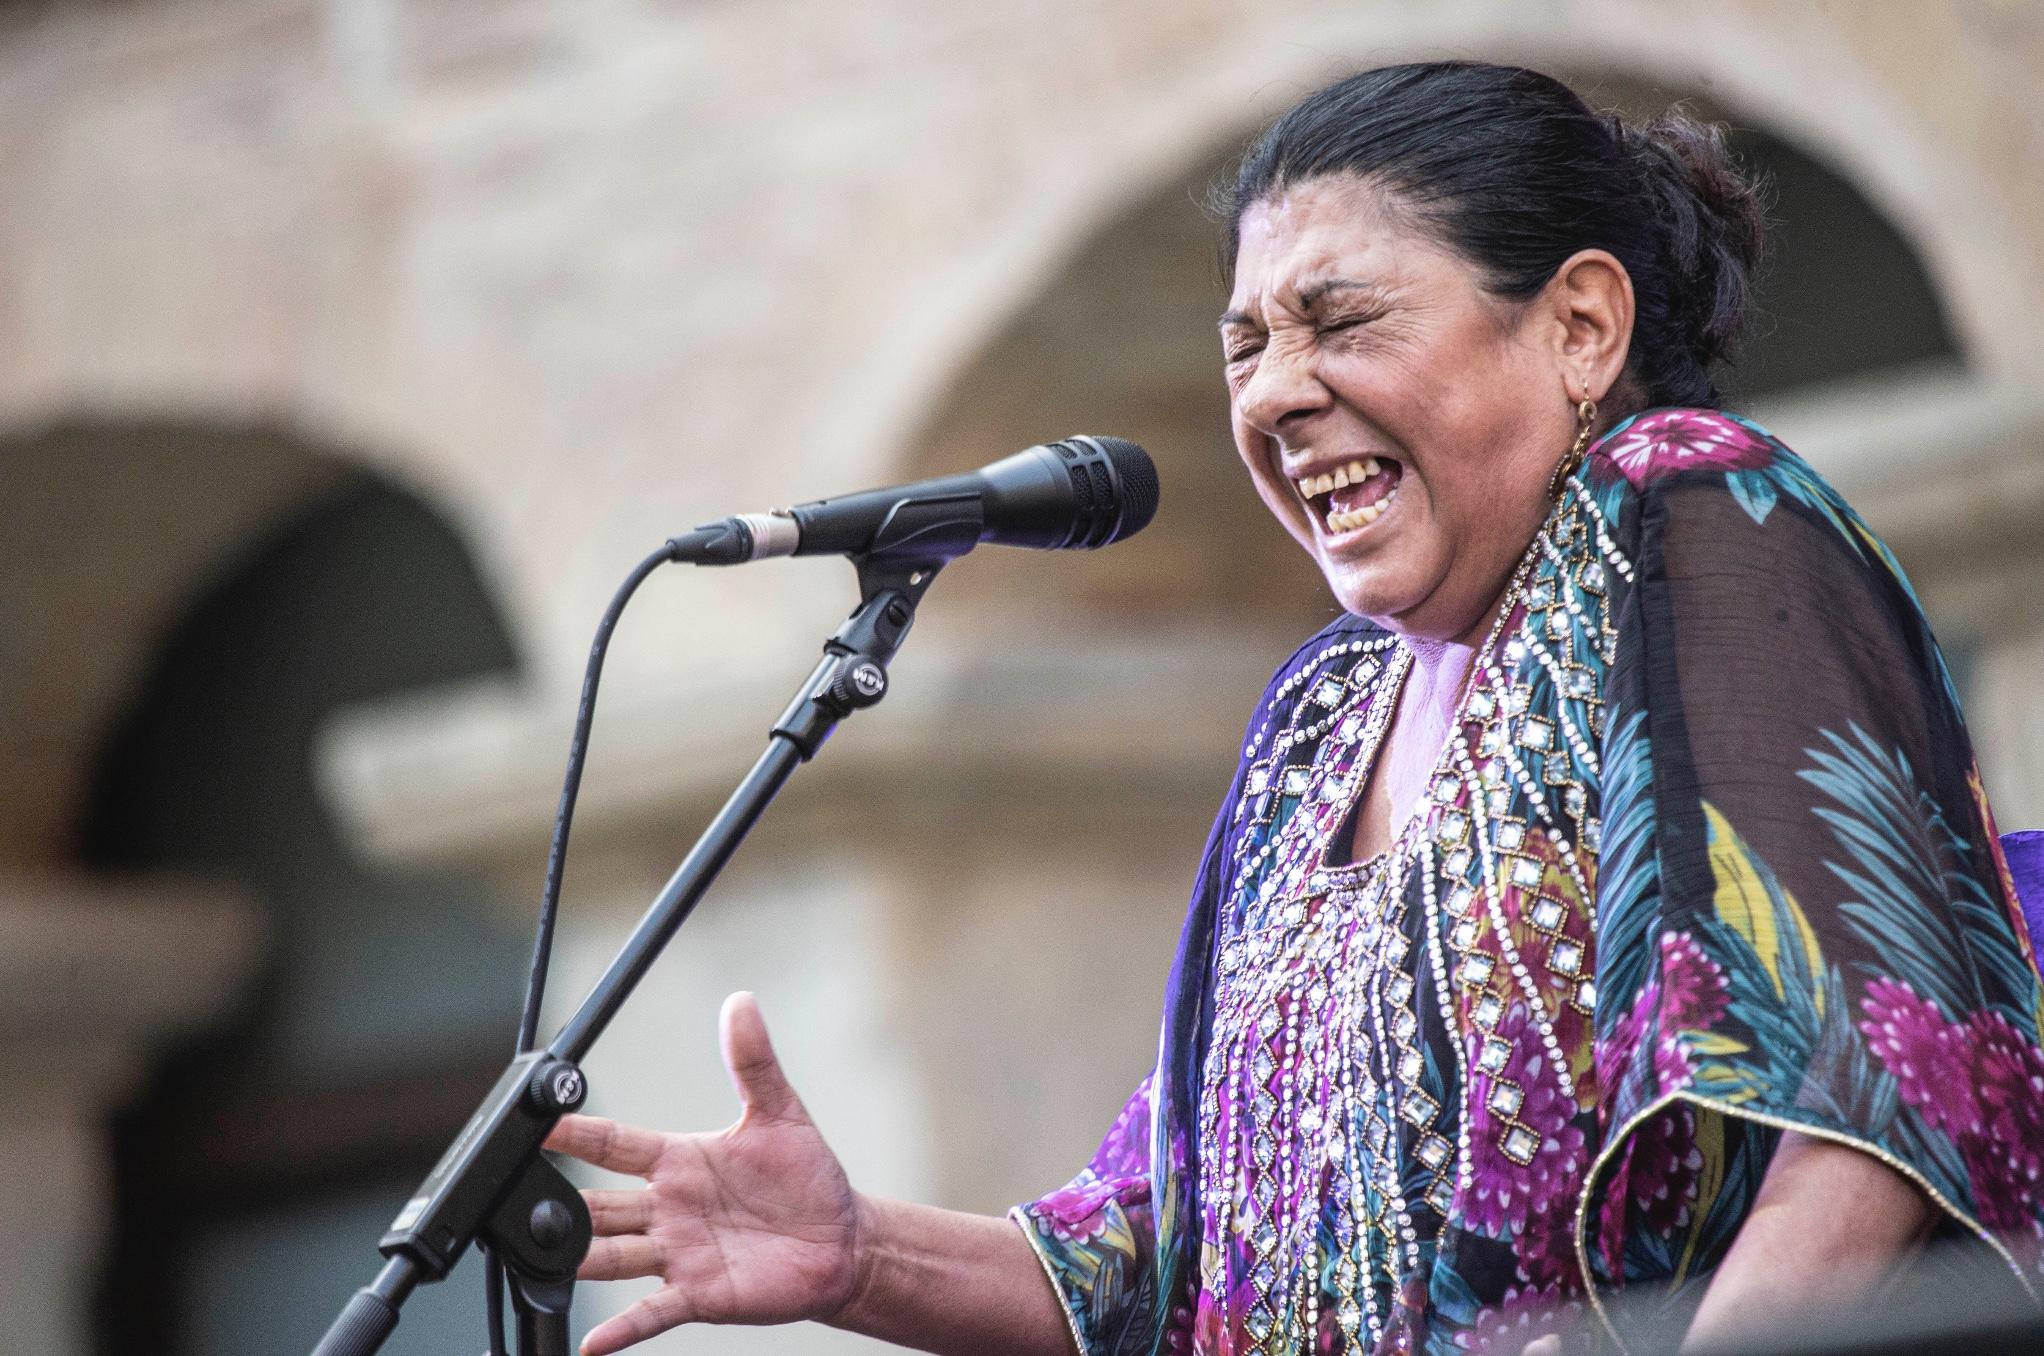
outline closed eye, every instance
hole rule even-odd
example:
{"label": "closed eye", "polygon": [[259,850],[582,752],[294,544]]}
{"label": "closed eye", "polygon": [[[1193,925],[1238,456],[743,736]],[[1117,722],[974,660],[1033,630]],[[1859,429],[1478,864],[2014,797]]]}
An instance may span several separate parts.
{"label": "closed eye", "polygon": [[1381,318],[1382,311],[1369,311],[1331,317],[1323,321],[1317,326],[1318,332],[1323,334],[1344,331],[1356,328]]}

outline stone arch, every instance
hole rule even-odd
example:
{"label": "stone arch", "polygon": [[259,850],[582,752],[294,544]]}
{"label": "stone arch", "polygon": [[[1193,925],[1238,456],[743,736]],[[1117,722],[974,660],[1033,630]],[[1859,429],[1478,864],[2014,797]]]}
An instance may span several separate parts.
{"label": "stone arch", "polygon": [[[1198,204],[1250,128],[1195,153],[1165,181],[1132,193],[1105,223],[1092,225],[1042,276],[1034,295],[1014,306],[952,375],[920,430],[907,441],[908,476],[940,474],[978,457],[1079,431],[1119,433],[1146,444],[1159,462],[1166,493],[1156,525],[1101,559],[1007,560],[999,570],[966,568],[944,582],[939,604],[995,612],[1007,623],[1067,631],[1092,625],[1120,630],[1195,626],[1225,613],[1230,636],[1246,628],[1302,635],[1330,614],[1331,603],[1293,544],[1272,524],[1250,491],[1228,438],[1212,318],[1222,308],[1211,226]],[[1913,241],[1848,175],[1794,139],[1692,89],[1665,88],[1625,71],[1557,69],[1598,106],[1650,113],[1680,101],[1731,125],[1733,149],[1774,188],[1774,256],[1760,278],[1751,338],[1725,381],[1727,396],[1742,408],[1811,387],[1910,368],[1963,370],[1968,361],[1933,271]]]}
{"label": "stone arch", "polygon": [[1910,368],[1964,370],[1974,365],[1953,321],[1947,298],[1920,246],[1844,167],[1791,132],[1768,124],[1696,90],[1661,86],[1619,71],[1559,72],[1598,106],[1646,116],[1676,103],[1730,128],[1729,147],[1764,183],[1769,206],[1769,255],[1759,270],[1747,338],[1721,383],[1728,398],[1741,408],[1802,389]]}
{"label": "stone arch", "polygon": [[1304,632],[1331,614],[1314,572],[1254,497],[1228,436],[1226,402],[1216,363],[1213,318],[1221,308],[1210,230],[1196,203],[1220,158],[1211,151],[1167,182],[1138,196],[1061,260],[1034,297],[1017,308],[965,364],[909,446],[909,476],[936,474],[982,455],[1082,432],[1117,434],[1140,442],[1157,461],[1165,492],[1156,520],[1142,535],[1098,555],[1012,553],[994,570],[969,561],[941,583],[937,606],[981,609],[997,590],[1004,624],[1072,626],[1093,618],[1118,629],[1168,627],[1211,613],[1258,616],[1275,631]]}
{"label": "stone arch", "polygon": [[[326,809],[315,765],[321,729],[337,710],[431,686],[516,671],[517,652],[462,544],[426,503],[380,477],[345,469],[319,494],[237,553],[159,644],[149,676],[103,751],[80,845],[95,871],[196,872],[232,880],[262,913],[269,944],[253,983],[216,1026],[160,1068],[142,1097],[116,1123],[117,1242],[109,1282],[125,1301],[103,1307],[109,1351],[146,1344],[169,1351],[290,1348],[316,1338],[324,1306],[314,1302],[271,1310],[237,1303],[236,1276],[258,1250],[301,1278],[298,1294],[347,1289],[348,1262],[367,1256],[382,1214],[424,1170],[482,1091],[513,1027],[524,939],[488,890],[457,875],[393,869],[359,859]],[[365,1216],[351,1254],[343,1237],[322,1237],[312,1221],[353,1208]],[[474,1296],[429,1301],[422,1326],[431,1333],[443,1308],[459,1312],[442,1337],[455,1340]]]}
{"label": "stone arch", "polygon": [[[75,880],[74,892],[115,891],[137,930],[162,906],[159,965],[200,970],[175,908],[193,882],[240,903],[263,937],[248,979],[191,998],[188,1035],[113,1095],[112,1254],[98,1316],[100,1349],[186,1351],[307,1346],[353,1284],[347,1264],[369,1256],[390,1204],[420,1176],[486,1085],[512,1032],[524,941],[501,908],[473,881],[361,861],[328,811],[315,766],[323,727],[336,710],[436,685],[519,672],[518,648],[467,546],[435,504],[344,452],[285,430],[175,422],[72,420],[0,444],[12,494],[4,604],[26,619],[18,659],[30,681],[10,688],[5,715],[51,804],[0,814],[16,864]],[[252,1249],[296,1277],[291,1306],[250,1305],[242,1293]],[[473,1295],[428,1301],[418,1339],[472,1328]],[[433,1316],[444,1306],[461,1314],[441,1329]]]}
{"label": "stone arch", "polygon": [[[1191,804],[1210,788],[1187,749],[1223,769],[1259,677],[1333,607],[1317,577],[1254,501],[1228,442],[1211,322],[1220,309],[1207,228],[1194,204],[1200,188],[1257,121],[1208,86],[1169,99],[1120,145],[1125,158],[1105,170],[1088,164],[1083,185],[1044,186],[1062,210],[1052,230],[1038,204],[1032,239],[1019,232],[988,247],[986,286],[948,294],[994,304],[977,314],[982,328],[928,391],[921,422],[901,437],[903,478],[960,469],[1018,446],[1079,431],[1120,433],[1148,444],[1164,469],[1164,506],[1151,530],[1097,558],[1032,556],[964,562],[939,583],[925,612],[931,627],[973,628],[976,687],[1012,701],[1049,686],[1078,710],[1107,685],[1132,696],[1119,721],[1091,729],[1084,775],[1061,766],[1056,799],[1073,841],[1100,841],[1118,830],[1140,845],[1120,850],[1144,863],[1176,861],[1156,829],[1128,830],[1136,798],[1102,791],[1133,769],[1160,770]],[[1842,154],[1822,137],[1827,118],[1773,119],[1769,105],[1741,103],[1739,82],[1655,81],[1671,64],[1622,56],[1666,49],[1643,37],[1608,61],[1525,42],[1461,43],[1459,50],[1543,63],[1615,105],[1707,94],[1706,108],[1746,127],[1743,148],[1780,179],[1784,209],[1859,236],[1857,260],[1823,259],[1788,292],[1760,298],[1775,317],[1751,347],[1743,391],[1760,399],[1923,365],[1959,372],[1962,383],[2008,355],[1980,357],[1980,335],[1950,303],[1945,261],[1886,183],[1860,179],[1865,154]],[[1094,957],[1057,950],[1071,999],[1036,1007],[1083,1013],[1089,1049],[1106,1049],[1104,1032],[1149,1031],[1147,1001],[1109,998],[1140,941],[1128,942],[1110,976]],[[1888,278],[1886,332],[1864,343],[1829,345],[1811,315],[1847,303],[1870,269]],[[929,898],[902,906],[942,962],[919,962],[918,975],[962,970],[940,943],[970,902],[971,876],[959,871]],[[1027,910],[982,910],[1040,919],[1048,939],[1097,936],[1101,916],[1042,890]],[[1258,110],[1271,112],[1329,72],[1291,53],[1278,67],[1294,85],[1278,88],[1270,67],[1233,78],[1232,90],[1273,88]],[[1122,891],[1112,917],[1140,916],[1162,929],[1179,906],[1166,889]],[[1075,634],[1093,669],[1092,686],[1046,663]],[[938,1142],[984,1143],[997,1137],[992,1117],[987,1125],[947,1125]],[[972,1075],[934,1048],[923,1059],[961,1082]],[[1034,647],[983,638],[1008,627],[1036,635]],[[1072,1090],[1073,1104],[1108,1105],[1104,1089]],[[1800,241],[1789,238],[1779,267],[1794,270]],[[1421,45],[1390,51],[1350,45],[1386,61]],[[1000,655],[1020,647],[1030,658],[1006,668]],[[1029,1068],[1028,1051],[1007,1054],[1011,1068]],[[932,1011],[944,1010],[944,985],[935,983]],[[1026,755],[1005,770],[1011,791]]]}
{"label": "stone arch", "polygon": [[180,609],[239,542],[332,484],[343,463],[295,439],[261,430],[217,428],[174,420],[138,421],[73,418],[0,437],[0,464],[8,490],[0,549],[12,635],[0,689],[0,721],[19,773],[0,789],[0,823],[7,826],[4,855],[19,866],[58,865],[76,856],[76,833],[96,745],[126,704],[153,648]]}
{"label": "stone arch", "polygon": [[[916,309],[902,351],[901,378],[854,423],[850,445],[872,453],[878,476],[926,454],[922,440],[977,361],[1057,272],[1136,202],[1185,177],[1189,166],[1217,162],[1259,124],[1325,79],[1365,64],[1456,55],[1522,62],[1565,75],[1584,89],[1605,82],[1693,95],[1754,123],[1846,180],[1876,216],[1904,233],[1944,302],[1955,345],[1984,377],[2023,373],[2044,359],[2024,346],[2031,327],[2017,322],[2044,303],[2030,255],[1992,209],[1955,214],[1953,203],[1994,203],[2001,196],[1960,157],[1939,153],[1917,119],[1831,31],[1807,31],[1747,18],[1729,6],[1669,23],[1615,0],[1585,5],[1566,26],[1450,7],[1342,4],[1262,21],[1251,34],[1217,28],[1211,60],[1186,62],[1182,78],[1146,88],[1141,109],[1102,124],[1089,154],[1057,159],[1039,179],[1015,185],[1011,223],[944,279]],[[968,464],[978,450],[952,449],[944,465]]]}

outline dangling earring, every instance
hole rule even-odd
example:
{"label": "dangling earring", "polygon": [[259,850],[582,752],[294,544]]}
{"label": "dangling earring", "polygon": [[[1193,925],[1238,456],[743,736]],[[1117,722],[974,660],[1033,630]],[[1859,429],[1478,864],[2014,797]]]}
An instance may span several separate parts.
{"label": "dangling earring", "polygon": [[1563,482],[1579,468],[1583,461],[1590,442],[1597,411],[1596,403],[1586,396],[1579,403],[1576,411],[1578,426],[1577,435],[1573,445],[1554,469],[1546,486],[1549,498],[1558,498],[1562,492]]}

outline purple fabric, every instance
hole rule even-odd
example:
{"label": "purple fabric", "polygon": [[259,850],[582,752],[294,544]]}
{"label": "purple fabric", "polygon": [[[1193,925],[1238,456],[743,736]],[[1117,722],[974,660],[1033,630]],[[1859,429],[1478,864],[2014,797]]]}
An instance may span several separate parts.
{"label": "purple fabric", "polygon": [[2044,964],[2044,831],[2034,830],[2002,834],[2001,842],[2032,941],[2034,952]]}
{"label": "purple fabric", "polygon": [[[1252,718],[1232,790],[1208,840],[1167,998],[1159,1061],[1078,1178],[1014,1213],[1054,1285],[1083,1356],[1247,1356],[1253,1352],[1371,1351],[1518,1355],[1535,1335],[1581,1326],[1585,1292],[1626,1289],[1639,1322],[1675,1317],[1726,1253],[1758,1195],[1777,1127],[1802,1127],[1866,1149],[1923,1184],[1950,1217],[1941,1234],[1985,1239],[2025,1278],[2044,1273],[2044,1071],[2039,984],[2014,928],[2044,934],[2044,835],[2015,835],[2002,859],[1953,691],[1893,559],[1810,468],[1753,425],[1710,411],[1659,411],[1620,426],[1586,462],[1499,633],[1506,641],[1426,798],[1428,848],[1401,887],[1399,923],[1363,964],[1326,962],[1371,1022],[1386,1017],[1390,1039],[1358,1039],[1354,1079],[1329,1055],[1302,1086],[1292,1048],[1239,1050],[1230,976],[1250,967],[1288,1007],[1263,1008],[1303,1031],[1322,1000],[1243,941],[1299,926],[1329,888],[1312,870],[1361,791],[1361,717],[1388,687],[1385,632],[1345,614],[1281,668]],[[1248,1105],[1247,1154],[1219,1112]],[[1262,1190],[1288,1202],[1281,1234]]]}

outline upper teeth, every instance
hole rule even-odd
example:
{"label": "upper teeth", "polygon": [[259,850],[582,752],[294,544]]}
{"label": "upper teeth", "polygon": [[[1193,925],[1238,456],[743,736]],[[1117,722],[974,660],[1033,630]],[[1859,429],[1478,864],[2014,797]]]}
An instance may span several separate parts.
{"label": "upper teeth", "polygon": [[1302,496],[1308,499],[1356,484],[1380,473],[1382,466],[1376,457],[1351,461],[1347,466],[1338,468],[1332,472],[1299,479],[1296,483]]}

